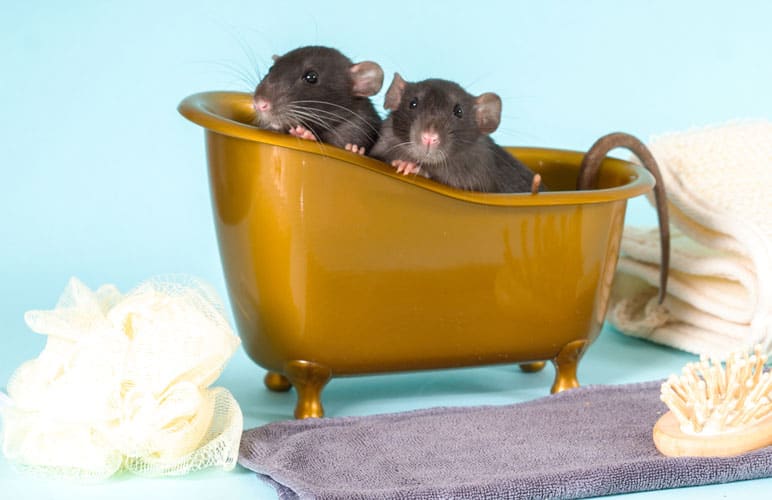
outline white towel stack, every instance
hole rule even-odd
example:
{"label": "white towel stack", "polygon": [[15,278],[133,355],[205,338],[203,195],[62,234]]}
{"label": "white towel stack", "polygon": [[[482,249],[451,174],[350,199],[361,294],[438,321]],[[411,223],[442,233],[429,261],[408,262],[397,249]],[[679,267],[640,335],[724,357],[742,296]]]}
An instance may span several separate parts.
{"label": "white towel stack", "polygon": [[768,121],[738,121],[719,126],[656,137],[648,145],[660,165],[666,186],[671,220],[672,246],[670,278],[667,297],[663,305],[657,303],[660,254],[657,230],[627,227],[623,238],[622,249],[608,316],[609,321],[620,331],[691,352],[723,358],[729,352],[759,343],[769,352],[772,347],[772,124]]}

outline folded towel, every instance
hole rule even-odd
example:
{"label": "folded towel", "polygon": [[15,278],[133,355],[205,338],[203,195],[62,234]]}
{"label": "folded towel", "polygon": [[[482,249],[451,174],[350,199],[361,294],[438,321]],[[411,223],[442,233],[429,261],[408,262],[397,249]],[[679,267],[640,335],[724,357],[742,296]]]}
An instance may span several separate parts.
{"label": "folded towel", "polygon": [[727,352],[760,344],[769,352],[772,345],[772,123],[766,121],[748,121],[666,135],[652,139],[649,146],[660,166],[668,193],[668,205],[672,221],[671,277],[665,304],[656,304],[659,269],[659,246],[657,231],[626,227],[619,264],[607,319],[620,331],[695,353],[723,357]]}
{"label": "folded towel", "polygon": [[729,458],[674,458],[662,456],[653,445],[652,427],[667,408],[659,399],[661,381],[616,386],[588,386],[515,405],[428,409],[395,414],[276,422],[243,433],[239,462],[273,485],[282,500],[302,498],[327,499],[378,499],[395,498],[438,499],[578,498],[767,477],[772,475],[772,447]]}

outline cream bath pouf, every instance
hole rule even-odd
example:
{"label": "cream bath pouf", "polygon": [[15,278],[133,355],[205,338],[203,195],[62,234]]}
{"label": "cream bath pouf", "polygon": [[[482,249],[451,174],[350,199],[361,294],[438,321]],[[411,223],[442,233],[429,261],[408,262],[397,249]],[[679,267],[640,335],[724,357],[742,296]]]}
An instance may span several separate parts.
{"label": "cream bath pouf", "polygon": [[33,331],[47,336],[46,345],[38,357],[19,366],[8,383],[8,396],[2,403],[3,429],[3,453],[18,468],[53,476],[92,480],[106,478],[123,469],[146,476],[177,475],[216,466],[229,470],[235,467],[243,424],[241,409],[226,388],[210,388],[240,343],[226,319],[222,303],[212,288],[195,278],[177,277],[148,280],[124,296],[114,285],[105,285],[93,292],[76,278],[71,279],[54,310],[26,312],[25,320]]}

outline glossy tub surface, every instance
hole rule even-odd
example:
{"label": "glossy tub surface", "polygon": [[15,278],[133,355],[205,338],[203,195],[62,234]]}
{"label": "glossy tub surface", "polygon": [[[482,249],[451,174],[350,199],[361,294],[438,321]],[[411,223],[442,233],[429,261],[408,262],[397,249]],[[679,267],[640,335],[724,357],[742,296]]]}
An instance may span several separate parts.
{"label": "glossy tub surface", "polygon": [[180,113],[204,128],[213,208],[222,263],[237,327],[249,357],[269,371],[265,384],[274,391],[297,387],[296,418],[322,416],[321,390],[332,376],[517,362],[526,370],[540,369],[547,359],[557,366],[553,392],[577,386],[576,364],[602,327],[618,256],[627,199],[649,191],[654,179],[640,166],[612,158],[604,161],[598,190],[573,191],[582,153],[550,149],[512,148],[512,153],[540,174],[552,191],[538,194],[487,194],[458,191],[423,178],[401,176],[384,163],[329,146],[250,127],[253,113],[250,94],[213,92],[192,95],[180,104]]}

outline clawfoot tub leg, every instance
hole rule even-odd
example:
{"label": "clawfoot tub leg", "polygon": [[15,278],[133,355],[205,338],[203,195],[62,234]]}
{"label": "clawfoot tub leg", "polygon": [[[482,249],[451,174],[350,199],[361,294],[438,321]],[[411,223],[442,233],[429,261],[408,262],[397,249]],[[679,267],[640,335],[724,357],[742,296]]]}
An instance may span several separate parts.
{"label": "clawfoot tub leg", "polygon": [[575,340],[565,345],[558,354],[552,361],[556,371],[554,383],[551,389],[551,393],[555,393],[574,388],[579,387],[579,383],[577,379],[577,371],[578,363],[590,343],[586,340]]}
{"label": "clawfoot tub leg", "polygon": [[526,373],[530,373],[537,372],[543,369],[546,363],[543,361],[536,362],[522,363],[519,366],[521,370]]}
{"label": "clawfoot tub leg", "polygon": [[264,378],[264,383],[266,387],[272,391],[279,392],[285,392],[291,389],[292,385],[290,381],[283,375],[277,372],[268,371]]}
{"label": "clawfoot tub leg", "polygon": [[312,362],[300,360],[287,362],[285,366],[286,379],[297,389],[297,402],[294,414],[296,419],[313,418],[321,418],[324,414],[321,398],[321,391],[333,375],[329,367]]}

